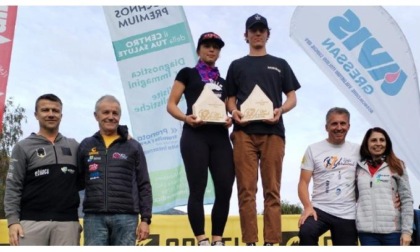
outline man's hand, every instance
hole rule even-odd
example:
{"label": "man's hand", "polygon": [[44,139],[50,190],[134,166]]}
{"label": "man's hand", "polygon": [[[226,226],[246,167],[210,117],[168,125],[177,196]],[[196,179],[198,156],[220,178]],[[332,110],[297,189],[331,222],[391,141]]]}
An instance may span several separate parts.
{"label": "man's hand", "polygon": [[24,234],[23,229],[21,225],[17,223],[18,224],[13,224],[9,226],[9,242],[11,246],[18,246],[19,244],[19,239],[24,237]]}
{"label": "man's hand", "polygon": [[242,119],[244,116],[242,112],[238,110],[236,110],[236,109],[232,111],[232,119],[238,124],[243,127],[243,126],[247,126],[245,125],[249,124],[249,121],[247,120],[242,120]]}
{"label": "man's hand", "polygon": [[400,211],[401,211],[401,202],[399,196],[399,194],[397,193],[394,199],[394,207]]}
{"label": "man's hand", "polygon": [[137,238],[140,241],[142,241],[148,238],[150,230],[149,229],[149,225],[145,222],[140,222],[138,225],[136,232]]}
{"label": "man's hand", "polygon": [[309,216],[313,216],[316,222],[317,220],[317,214],[313,207],[305,208],[301,215],[299,219],[298,225],[299,229],[301,225],[303,225],[306,220]]}
{"label": "man's hand", "polygon": [[410,234],[404,233],[401,236],[400,241],[400,245],[403,246],[409,246],[410,244],[412,239]]}
{"label": "man's hand", "polygon": [[273,124],[278,124],[278,123],[280,119],[280,117],[282,113],[282,109],[276,108],[275,110],[274,108],[273,114],[273,118],[269,119],[266,119],[262,121],[265,122],[265,123],[275,125]]}

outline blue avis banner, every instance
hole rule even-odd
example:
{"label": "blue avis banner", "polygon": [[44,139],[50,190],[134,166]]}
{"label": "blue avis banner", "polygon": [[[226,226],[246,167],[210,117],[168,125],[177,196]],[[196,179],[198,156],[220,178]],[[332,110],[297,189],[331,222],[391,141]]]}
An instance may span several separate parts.
{"label": "blue avis banner", "polygon": [[418,145],[420,141],[420,131],[412,129],[420,126],[420,100],[417,75],[412,53],[404,35],[395,21],[384,8],[377,6],[357,6],[309,7],[297,7],[291,19],[290,35],[307,54],[368,121],[371,125],[381,127],[389,132],[393,141],[396,154],[405,161],[408,168],[420,181],[420,155],[418,155]]}

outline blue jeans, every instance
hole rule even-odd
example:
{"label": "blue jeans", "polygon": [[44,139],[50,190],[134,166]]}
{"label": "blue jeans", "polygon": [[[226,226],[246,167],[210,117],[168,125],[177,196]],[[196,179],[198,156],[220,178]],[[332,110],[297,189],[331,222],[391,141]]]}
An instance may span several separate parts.
{"label": "blue jeans", "polygon": [[87,246],[115,245],[126,246],[134,246],[136,243],[136,231],[138,224],[139,219],[137,214],[92,214],[86,213],[83,220],[84,226],[84,245]]}
{"label": "blue jeans", "polygon": [[398,246],[400,245],[400,241],[401,233],[397,232],[386,234],[370,233],[360,232],[359,235],[359,239],[362,246],[377,246],[379,245]]}

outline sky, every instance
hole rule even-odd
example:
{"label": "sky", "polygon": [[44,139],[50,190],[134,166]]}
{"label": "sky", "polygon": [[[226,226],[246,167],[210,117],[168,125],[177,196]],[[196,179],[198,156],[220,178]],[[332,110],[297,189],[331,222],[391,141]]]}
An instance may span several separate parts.
{"label": "sky", "polygon": [[[18,10],[12,58],[6,96],[13,97],[15,102],[26,109],[27,123],[23,124],[24,137],[38,130],[38,123],[34,116],[34,103],[37,97],[46,93],[54,93],[63,100],[63,117],[59,132],[79,141],[97,131],[98,127],[93,115],[95,101],[104,94],[111,94],[121,101],[122,109],[122,118],[120,123],[130,125],[125,99],[108,29],[101,6],[81,6],[21,5]],[[222,76],[226,76],[227,70],[231,61],[248,54],[248,45],[244,40],[245,19],[257,12],[267,18],[271,29],[271,33],[267,46],[268,53],[286,59],[291,66],[302,87],[297,92],[297,106],[284,116],[286,132],[286,153],[283,165],[281,192],[282,200],[298,205],[297,187],[299,178],[301,159],[308,145],[326,138],[325,123],[325,113],[332,107],[346,107],[351,113],[351,127],[347,137],[348,141],[360,143],[367,129],[372,127],[366,120],[305,53],[289,36],[290,19],[296,6],[287,5],[279,6],[183,6],[195,44],[202,33],[212,31],[220,35],[226,44],[217,63]],[[383,6],[395,20],[405,35],[412,51],[416,66],[420,66],[420,35],[418,31],[420,20],[420,6],[394,6]],[[409,173],[414,199],[414,208],[420,205],[420,181]],[[236,185],[235,184],[231,202],[231,214],[238,214]],[[262,190],[258,190],[257,203],[258,212],[262,212],[263,207]]]}

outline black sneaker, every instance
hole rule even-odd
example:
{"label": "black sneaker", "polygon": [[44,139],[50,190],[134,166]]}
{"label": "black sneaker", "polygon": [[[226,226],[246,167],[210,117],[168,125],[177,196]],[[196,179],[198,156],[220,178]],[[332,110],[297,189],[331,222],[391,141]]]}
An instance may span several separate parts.
{"label": "black sneaker", "polygon": [[274,244],[269,242],[265,242],[264,245],[265,246],[274,246]]}
{"label": "black sneaker", "polygon": [[246,243],[246,246],[256,246],[256,244],[254,243]]}

